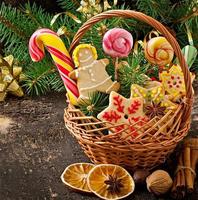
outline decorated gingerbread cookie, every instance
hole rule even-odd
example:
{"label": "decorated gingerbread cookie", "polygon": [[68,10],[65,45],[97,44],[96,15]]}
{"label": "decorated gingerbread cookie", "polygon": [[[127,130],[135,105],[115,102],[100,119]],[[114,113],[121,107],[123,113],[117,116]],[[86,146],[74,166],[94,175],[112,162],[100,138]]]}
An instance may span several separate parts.
{"label": "decorated gingerbread cookie", "polygon": [[[169,99],[173,101],[177,101],[178,100],[184,96],[185,96],[186,92],[185,87],[184,76],[180,66],[178,65],[174,65],[170,68],[169,72],[165,71],[162,72],[159,76],[163,86],[165,90],[169,96]],[[194,77],[191,73],[191,78],[193,82]]]}
{"label": "decorated gingerbread cookie", "polygon": [[140,97],[144,98],[144,101],[147,102],[154,101],[152,102],[159,103],[164,97],[164,91],[161,83],[157,81],[148,81],[148,82],[145,87],[139,86],[141,85],[133,84],[132,83],[131,90],[131,97]]}
{"label": "decorated gingerbread cookie", "polygon": [[114,82],[110,79],[113,78],[107,74],[106,70],[106,66],[110,63],[108,59],[105,59],[97,60],[97,53],[96,48],[89,44],[79,44],[81,45],[77,46],[73,53],[73,58],[75,65],[79,68],[73,71],[68,75],[73,79],[77,79],[77,84],[79,91],[80,95],[79,99],[88,99],[89,93],[93,92],[98,91],[106,93],[110,93],[112,91],[116,91],[119,89],[120,85],[119,83],[115,81]]}
{"label": "decorated gingerbread cookie", "polygon": [[[128,125],[135,124],[135,125],[130,127],[130,133],[131,131],[133,137],[137,136],[138,134],[139,133],[135,130],[144,124],[149,120],[146,116],[143,111],[143,98],[141,97],[132,98],[127,99],[119,94],[115,92],[111,92],[110,95],[110,102],[108,107],[96,116],[100,119],[100,120],[109,122],[116,125],[123,124],[121,125],[116,127],[114,131],[119,131],[123,129]],[[126,135],[122,135],[123,138]]]}
{"label": "decorated gingerbread cookie", "polygon": [[165,113],[166,112],[170,111],[168,110],[173,110],[177,108],[177,104],[176,104],[172,102],[168,99],[168,95],[165,95],[165,91],[163,87],[162,83],[161,83],[157,81],[149,81],[147,85],[144,87],[141,86],[136,84],[132,84],[131,89],[131,97],[141,97],[144,99],[144,103],[147,104],[152,103],[152,102],[160,105],[161,106],[166,107]]}

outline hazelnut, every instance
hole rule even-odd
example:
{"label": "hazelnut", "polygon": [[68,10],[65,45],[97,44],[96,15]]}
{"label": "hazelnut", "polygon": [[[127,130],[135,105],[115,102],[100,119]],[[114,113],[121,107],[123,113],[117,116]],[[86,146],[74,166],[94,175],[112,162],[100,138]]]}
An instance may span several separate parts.
{"label": "hazelnut", "polygon": [[150,174],[148,170],[142,170],[144,169],[140,170],[136,170],[133,175],[133,178],[136,184],[144,184],[146,179],[149,174]]}
{"label": "hazelnut", "polygon": [[173,182],[170,176],[166,171],[162,170],[155,170],[151,175],[147,177],[146,181],[148,190],[156,195],[161,195],[167,193],[172,186]]}

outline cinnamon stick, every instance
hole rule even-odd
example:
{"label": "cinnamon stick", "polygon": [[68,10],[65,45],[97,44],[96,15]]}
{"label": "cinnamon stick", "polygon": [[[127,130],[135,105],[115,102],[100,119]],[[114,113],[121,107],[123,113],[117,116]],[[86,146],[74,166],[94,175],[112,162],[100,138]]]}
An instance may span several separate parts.
{"label": "cinnamon stick", "polygon": [[[185,176],[184,169],[181,168],[180,170],[181,174],[181,188],[184,192],[185,190]],[[183,155],[183,153],[181,153],[179,159],[179,166],[184,166]]]}
{"label": "cinnamon stick", "polygon": [[191,167],[191,154],[190,156],[191,152],[190,147],[186,146],[184,149],[184,157],[185,175],[186,181],[187,191],[188,193],[192,193],[194,189],[193,186],[193,182],[192,173],[190,169]]}
{"label": "cinnamon stick", "polygon": [[[191,167],[194,172],[195,172],[196,168],[196,166],[198,159],[198,149],[192,149],[191,153],[192,151],[191,156]],[[192,178],[194,184],[195,176],[197,174],[192,173]]]}
{"label": "cinnamon stick", "polygon": [[[185,181],[184,170],[181,168],[176,169],[178,170],[176,174],[173,182],[173,186],[171,192],[171,194],[172,198],[176,199],[180,199],[184,198],[185,194]],[[183,165],[183,153],[181,153],[178,160],[178,167],[184,166]]]}
{"label": "cinnamon stick", "polygon": [[194,190],[194,183],[196,172],[195,173],[197,162],[198,164],[198,138],[191,138],[184,141],[183,152],[179,155],[178,164],[177,174],[175,176],[173,182],[173,186],[171,192],[171,196],[175,199],[181,199],[185,197],[185,193],[192,193]]}
{"label": "cinnamon stick", "polygon": [[175,178],[174,177],[173,184],[171,192],[171,197],[175,199],[177,198],[177,188],[176,190],[177,179]]}
{"label": "cinnamon stick", "polygon": [[176,187],[177,189],[181,187],[181,175],[180,171],[178,171],[176,177]]}

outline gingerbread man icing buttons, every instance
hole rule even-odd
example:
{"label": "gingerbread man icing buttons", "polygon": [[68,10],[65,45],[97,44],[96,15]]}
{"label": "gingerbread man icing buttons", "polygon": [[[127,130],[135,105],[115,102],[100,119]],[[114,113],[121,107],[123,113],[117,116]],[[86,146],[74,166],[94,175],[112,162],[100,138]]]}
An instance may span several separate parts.
{"label": "gingerbread man icing buttons", "polygon": [[131,97],[140,97],[144,98],[145,103],[148,102],[152,101],[156,103],[159,103],[164,97],[164,92],[163,87],[161,83],[157,81],[149,81],[147,85],[144,87],[141,86],[136,84],[132,84],[131,89]]}
{"label": "gingerbread man icing buttons", "polygon": [[97,53],[96,48],[89,44],[79,44],[75,49],[73,53],[73,58],[75,65],[79,68],[73,71],[68,75],[73,79],[77,79],[77,85],[79,90],[80,96],[78,100],[83,99],[88,99],[89,93],[93,92],[98,91],[106,93],[110,93],[112,91],[118,91],[120,84],[114,80],[114,83],[111,79],[112,77],[108,75],[106,71],[106,67],[109,63],[109,59],[105,59],[97,60]]}
{"label": "gingerbread man icing buttons", "polygon": [[[132,134],[133,138],[138,135],[138,131],[134,131],[138,128],[139,128],[145,124],[148,120],[147,116],[144,114],[143,109],[143,98],[141,97],[132,98],[127,99],[121,95],[115,92],[111,92],[109,97],[110,101],[109,106],[104,110],[100,113],[97,115],[98,119],[112,123],[117,125],[122,124],[122,125],[116,127],[114,131],[119,131],[127,127],[123,124],[130,125],[137,124],[133,126],[130,126],[129,130]],[[127,135],[125,135],[120,136],[123,137]]]}
{"label": "gingerbread man icing buttons", "polygon": [[[169,99],[173,101],[177,101],[178,100],[184,96],[185,96],[186,92],[185,87],[184,76],[180,66],[178,65],[174,65],[170,68],[169,72],[165,71],[164,71],[159,75],[160,79],[165,90],[168,94],[169,95]],[[193,77],[191,73],[191,77],[193,81]]]}

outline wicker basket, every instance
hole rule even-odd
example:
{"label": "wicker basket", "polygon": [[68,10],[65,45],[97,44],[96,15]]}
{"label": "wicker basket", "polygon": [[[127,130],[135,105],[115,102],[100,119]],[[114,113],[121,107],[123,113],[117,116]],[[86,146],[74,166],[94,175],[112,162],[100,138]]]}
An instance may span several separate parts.
{"label": "wicker basket", "polygon": [[[97,164],[102,163],[110,163],[117,164],[135,171],[136,168],[145,168],[150,169],[164,162],[168,155],[173,151],[177,144],[179,142],[186,136],[190,127],[190,119],[193,101],[193,93],[190,75],[187,65],[181,52],[180,47],[176,40],[162,24],[156,20],[140,12],[128,10],[112,10],[96,15],[83,24],[74,37],[70,49],[70,53],[72,52],[76,45],[78,45],[79,41],[90,27],[94,24],[104,19],[115,17],[134,18],[150,25],[164,35],[171,45],[180,63],[180,65],[184,74],[184,78],[187,92],[185,99],[180,104],[175,112],[169,111],[163,118],[159,119],[156,117],[139,129],[140,134],[132,141],[125,139],[121,140],[118,133],[116,133],[105,135],[109,130],[113,132],[115,126],[109,123],[103,122],[91,116],[86,116],[78,109],[70,105],[65,110],[64,118],[66,126],[70,133],[75,137],[87,156],[89,157],[92,162]],[[129,135],[128,130],[121,130]]]}

